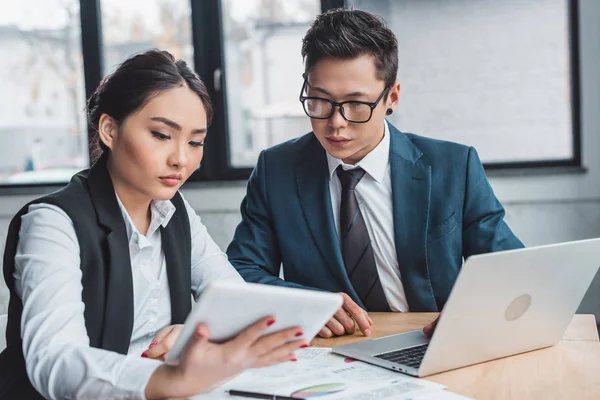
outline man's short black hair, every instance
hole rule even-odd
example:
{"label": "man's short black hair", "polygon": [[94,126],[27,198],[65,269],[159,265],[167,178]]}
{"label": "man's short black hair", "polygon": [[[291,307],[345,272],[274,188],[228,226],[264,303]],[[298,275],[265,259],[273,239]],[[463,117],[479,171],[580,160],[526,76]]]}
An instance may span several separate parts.
{"label": "man's short black hair", "polygon": [[305,64],[305,77],[317,62],[324,58],[351,59],[364,55],[373,55],[378,79],[384,80],[386,87],[391,86],[396,80],[398,65],[398,46],[396,37],[381,18],[365,11],[339,8],[327,11],[317,17],[303,39],[302,54]]}

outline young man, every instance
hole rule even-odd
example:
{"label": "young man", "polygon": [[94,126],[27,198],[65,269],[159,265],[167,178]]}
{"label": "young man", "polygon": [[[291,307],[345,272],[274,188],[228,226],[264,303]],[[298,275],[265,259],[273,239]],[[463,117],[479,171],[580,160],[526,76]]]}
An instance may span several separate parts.
{"label": "young man", "polygon": [[[248,183],[247,194],[241,206],[242,220],[227,251],[229,259],[246,281],[293,287],[306,287],[344,293],[345,304],[320,333],[324,337],[354,332],[355,324],[368,336],[371,322],[365,311],[439,311],[443,308],[465,258],[475,254],[523,247],[503,220],[504,211],[487,180],[475,148],[401,132],[384,119],[399,105],[400,85],[396,81],[398,54],[396,37],[378,17],[363,11],[336,9],[318,16],[303,40],[302,54],[305,62],[305,79],[300,98],[306,114],[311,118],[313,132],[262,152]],[[278,278],[283,263],[285,280]]]}

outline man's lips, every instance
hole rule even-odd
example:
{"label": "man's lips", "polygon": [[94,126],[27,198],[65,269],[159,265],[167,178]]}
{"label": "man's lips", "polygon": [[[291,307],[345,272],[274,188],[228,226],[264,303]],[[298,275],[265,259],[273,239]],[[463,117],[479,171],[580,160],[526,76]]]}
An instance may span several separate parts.
{"label": "man's lips", "polygon": [[332,146],[337,147],[343,147],[351,141],[352,140],[342,137],[326,137],[326,139]]}

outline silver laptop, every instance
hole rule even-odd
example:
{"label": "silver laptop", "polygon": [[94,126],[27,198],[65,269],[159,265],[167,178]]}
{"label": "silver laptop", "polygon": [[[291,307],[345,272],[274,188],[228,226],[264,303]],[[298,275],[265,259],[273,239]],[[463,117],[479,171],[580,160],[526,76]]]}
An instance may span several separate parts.
{"label": "silver laptop", "polygon": [[589,286],[600,266],[600,238],[479,255],[468,258],[462,268],[441,316],[434,334],[430,341],[420,330],[334,347],[333,352],[393,370],[420,377],[554,345],[561,339]]}

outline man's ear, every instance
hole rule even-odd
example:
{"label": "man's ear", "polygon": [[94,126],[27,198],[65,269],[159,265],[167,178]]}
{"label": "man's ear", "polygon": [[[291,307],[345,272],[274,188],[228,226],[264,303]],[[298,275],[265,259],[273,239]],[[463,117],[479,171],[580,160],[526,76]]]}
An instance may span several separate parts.
{"label": "man's ear", "polygon": [[118,125],[112,117],[107,114],[102,114],[99,120],[98,129],[99,138],[102,143],[107,147],[112,150],[115,141],[117,136],[118,130]]}
{"label": "man's ear", "polygon": [[400,83],[396,82],[392,86],[388,94],[386,103],[386,109],[390,109],[395,110],[399,102],[400,98]]}

